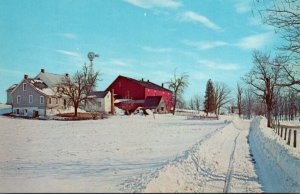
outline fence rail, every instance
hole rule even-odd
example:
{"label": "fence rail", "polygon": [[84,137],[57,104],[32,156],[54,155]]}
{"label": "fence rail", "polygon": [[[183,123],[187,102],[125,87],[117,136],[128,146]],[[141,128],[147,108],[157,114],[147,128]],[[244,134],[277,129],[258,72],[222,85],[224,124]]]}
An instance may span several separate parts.
{"label": "fence rail", "polygon": [[192,116],[187,116],[187,119],[190,120],[218,120],[218,117],[216,116],[208,116],[194,115],[190,115]]}
{"label": "fence rail", "polygon": [[296,148],[297,144],[297,130],[299,130],[300,128],[300,126],[293,126],[282,124],[280,124],[280,122],[275,120],[275,121],[272,122],[272,127],[274,130],[274,132],[286,141],[287,141],[287,145],[289,145],[291,144],[291,140],[292,132],[293,130],[293,147]]}

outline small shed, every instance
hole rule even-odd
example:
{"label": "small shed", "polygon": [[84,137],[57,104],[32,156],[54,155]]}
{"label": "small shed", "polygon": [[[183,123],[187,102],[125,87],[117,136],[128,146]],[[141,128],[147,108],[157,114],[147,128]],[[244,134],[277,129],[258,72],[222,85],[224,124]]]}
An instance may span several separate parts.
{"label": "small shed", "polygon": [[166,105],[162,96],[147,96],[144,103],[144,108],[146,109],[150,109],[152,112],[157,113],[167,113]]}

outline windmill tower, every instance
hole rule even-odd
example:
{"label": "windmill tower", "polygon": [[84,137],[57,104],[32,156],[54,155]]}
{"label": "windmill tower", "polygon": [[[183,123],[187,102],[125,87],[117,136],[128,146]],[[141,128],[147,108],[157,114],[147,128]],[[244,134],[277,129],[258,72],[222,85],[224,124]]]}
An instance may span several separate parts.
{"label": "windmill tower", "polygon": [[99,57],[99,55],[94,53],[95,52],[89,52],[87,56],[89,58],[90,62],[90,75],[93,75],[93,61],[95,57]]}

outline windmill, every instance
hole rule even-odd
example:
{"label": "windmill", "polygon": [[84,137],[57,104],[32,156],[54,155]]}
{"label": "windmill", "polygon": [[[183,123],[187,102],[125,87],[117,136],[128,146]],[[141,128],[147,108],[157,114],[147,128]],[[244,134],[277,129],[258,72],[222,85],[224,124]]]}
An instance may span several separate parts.
{"label": "windmill", "polygon": [[99,54],[95,54],[94,52],[89,52],[87,56],[89,58],[90,62],[90,72],[92,76],[93,74],[93,61],[95,57],[99,57]]}

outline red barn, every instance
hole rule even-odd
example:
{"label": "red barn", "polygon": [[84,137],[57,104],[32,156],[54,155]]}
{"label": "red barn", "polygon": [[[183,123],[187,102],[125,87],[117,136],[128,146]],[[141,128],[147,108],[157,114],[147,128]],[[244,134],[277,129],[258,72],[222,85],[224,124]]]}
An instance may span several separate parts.
{"label": "red barn", "polygon": [[153,83],[148,80],[148,81],[141,80],[137,80],[123,76],[119,75],[105,91],[109,91],[114,92],[115,99],[115,105],[120,108],[128,110],[131,112],[135,110],[138,107],[144,107],[145,99],[151,96],[161,96],[165,105],[165,110],[161,106],[159,112],[170,112],[173,108],[172,91],[163,87],[163,83],[161,86]]}

